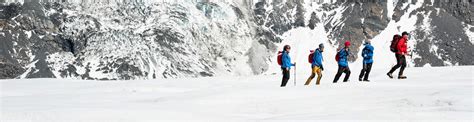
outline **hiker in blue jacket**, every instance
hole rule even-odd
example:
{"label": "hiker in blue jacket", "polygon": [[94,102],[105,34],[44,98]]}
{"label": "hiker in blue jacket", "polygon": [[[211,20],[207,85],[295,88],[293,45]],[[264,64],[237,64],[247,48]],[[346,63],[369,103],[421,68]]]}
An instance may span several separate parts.
{"label": "hiker in blue jacket", "polygon": [[349,48],[350,44],[349,40],[344,43],[344,48],[343,48],[336,53],[338,53],[336,59],[338,63],[338,67],[339,67],[336,75],[334,79],[333,83],[337,83],[337,82],[342,74],[343,73],[345,73],[346,74],[344,79],[343,82],[347,82],[350,76],[351,72],[348,65],[348,57],[350,54]]}
{"label": "hiker in blue jacket", "polygon": [[370,40],[367,40],[364,45],[366,45],[365,46],[362,51],[363,63],[363,67],[359,76],[359,81],[364,81],[368,82],[371,80],[368,80],[369,74],[370,73],[373,62],[373,55],[374,47],[371,45]]}
{"label": "hiker in blue jacket", "polygon": [[311,64],[312,72],[310,77],[309,77],[304,85],[309,85],[311,81],[315,76],[317,73],[318,77],[317,80],[316,85],[319,85],[322,77],[322,73],[320,73],[324,70],[323,66],[322,61],[323,58],[322,53],[324,50],[324,46],[322,43],[318,46],[320,47],[314,51]]}
{"label": "hiker in blue jacket", "polygon": [[283,49],[282,58],[282,63],[281,68],[283,72],[283,75],[281,87],[285,87],[287,83],[290,78],[290,72],[291,66],[295,66],[297,64],[295,63],[291,64],[291,59],[289,55],[291,48],[289,45],[285,45]]}

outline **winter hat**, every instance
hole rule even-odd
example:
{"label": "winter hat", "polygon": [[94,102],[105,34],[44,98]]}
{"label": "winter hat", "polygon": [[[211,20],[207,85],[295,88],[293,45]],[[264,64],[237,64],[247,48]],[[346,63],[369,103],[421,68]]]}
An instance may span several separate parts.
{"label": "winter hat", "polygon": [[319,48],[322,49],[320,48],[324,48],[324,46],[322,42],[320,45],[319,43]]}
{"label": "winter hat", "polygon": [[367,39],[365,42],[365,44],[370,44],[371,42],[371,40]]}
{"label": "winter hat", "polygon": [[289,48],[291,47],[289,45],[285,45],[283,48],[283,52],[284,51]]}
{"label": "winter hat", "polygon": [[344,43],[345,47],[349,47],[351,45],[350,41],[347,41]]}
{"label": "winter hat", "polygon": [[405,32],[402,33],[402,36],[407,35],[409,35],[409,33],[405,31]]}

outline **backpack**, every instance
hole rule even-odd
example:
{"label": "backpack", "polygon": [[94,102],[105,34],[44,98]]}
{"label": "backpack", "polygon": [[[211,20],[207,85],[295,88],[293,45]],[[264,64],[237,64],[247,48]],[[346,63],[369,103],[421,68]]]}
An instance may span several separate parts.
{"label": "backpack", "polygon": [[364,57],[364,54],[368,52],[367,46],[366,46],[362,49],[361,53],[362,51],[361,56]]}
{"label": "backpack", "polygon": [[308,57],[308,62],[311,64],[313,62],[313,58],[315,51],[316,50],[310,50],[310,53]]}
{"label": "backpack", "polygon": [[280,51],[279,50],[277,58],[277,62],[281,67],[282,63],[282,53],[284,52]]}
{"label": "backpack", "polygon": [[397,34],[393,36],[393,40],[391,41],[390,50],[395,53],[399,50],[397,50],[397,45],[399,41],[401,38],[401,36]]}
{"label": "backpack", "polygon": [[337,62],[340,60],[340,51],[339,48],[336,54],[335,59]]}

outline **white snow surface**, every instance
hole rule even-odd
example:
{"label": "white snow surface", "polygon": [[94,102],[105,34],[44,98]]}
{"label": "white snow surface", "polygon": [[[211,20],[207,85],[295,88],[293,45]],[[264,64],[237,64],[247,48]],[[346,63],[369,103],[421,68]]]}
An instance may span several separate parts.
{"label": "white snow surface", "polygon": [[[474,66],[466,66],[464,67],[436,67],[408,68],[406,72],[408,79],[404,80],[390,79],[385,76],[385,70],[375,70],[371,75],[371,82],[361,82],[353,80],[349,82],[333,84],[330,80],[324,79],[320,86],[315,86],[313,81],[310,86],[303,86],[303,82],[309,74],[304,73],[298,74],[297,86],[293,86],[292,79],[286,88],[279,88],[281,75],[267,75],[248,77],[224,77],[189,79],[135,80],[137,81],[92,81],[57,79],[36,79],[0,80],[1,89],[0,96],[1,107],[0,121],[55,121],[59,122],[70,121],[144,121],[177,120],[190,121],[205,120],[327,120],[404,121],[473,121],[473,86]],[[335,74],[324,72],[323,77],[332,78]],[[360,72],[353,70],[353,77]]]}

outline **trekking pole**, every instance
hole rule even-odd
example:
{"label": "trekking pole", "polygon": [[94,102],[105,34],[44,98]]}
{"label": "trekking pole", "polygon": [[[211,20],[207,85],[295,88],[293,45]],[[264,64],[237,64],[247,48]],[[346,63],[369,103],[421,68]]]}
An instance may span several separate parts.
{"label": "trekking pole", "polygon": [[295,68],[294,75],[294,86],[296,86],[296,70],[297,72],[296,68],[296,64],[295,66],[294,70]]}

